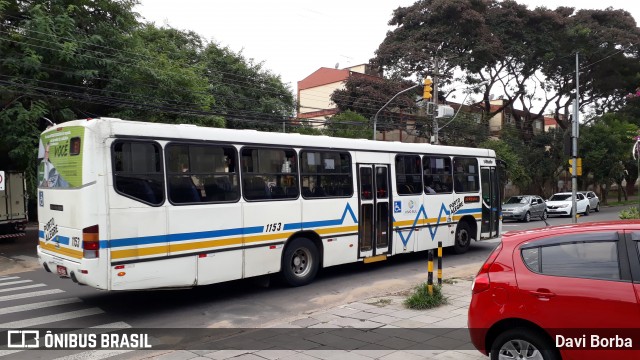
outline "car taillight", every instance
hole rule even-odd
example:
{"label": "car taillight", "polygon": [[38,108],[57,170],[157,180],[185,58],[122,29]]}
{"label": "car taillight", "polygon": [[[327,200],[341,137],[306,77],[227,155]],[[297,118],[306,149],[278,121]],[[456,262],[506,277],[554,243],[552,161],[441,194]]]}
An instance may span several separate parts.
{"label": "car taillight", "polygon": [[83,229],[83,257],[88,259],[95,258],[99,258],[99,229],[98,225],[94,225]]}
{"label": "car taillight", "polygon": [[483,291],[488,290],[490,286],[489,270],[491,266],[495,261],[502,248],[502,243],[500,243],[490,254],[485,262],[482,266],[475,278],[472,285],[472,293],[479,293]]}

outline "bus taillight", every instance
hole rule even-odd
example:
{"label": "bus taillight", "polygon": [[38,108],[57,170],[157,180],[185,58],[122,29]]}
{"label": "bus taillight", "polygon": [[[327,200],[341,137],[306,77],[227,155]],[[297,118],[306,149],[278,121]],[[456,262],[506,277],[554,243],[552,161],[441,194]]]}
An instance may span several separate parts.
{"label": "bus taillight", "polygon": [[99,225],[95,225],[83,229],[83,258],[99,258]]}

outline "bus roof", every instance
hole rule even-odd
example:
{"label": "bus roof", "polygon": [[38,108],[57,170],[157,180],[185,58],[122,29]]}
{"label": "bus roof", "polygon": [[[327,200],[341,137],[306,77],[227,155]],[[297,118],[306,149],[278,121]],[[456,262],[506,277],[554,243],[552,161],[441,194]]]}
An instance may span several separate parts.
{"label": "bus roof", "polygon": [[69,121],[52,127],[44,132],[54,131],[67,126],[82,126],[93,129],[99,137],[105,138],[118,136],[172,140],[213,141],[230,143],[264,145],[275,145],[297,147],[339,149],[365,151],[374,151],[460,155],[484,157],[495,157],[495,151],[488,149],[436,145],[425,143],[404,143],[396,141],[379,141],[312,135],[303,135],[296,133],[284,133],[204,127],[188,124],[171,124],[133,121],[105,117],[99,118]]}

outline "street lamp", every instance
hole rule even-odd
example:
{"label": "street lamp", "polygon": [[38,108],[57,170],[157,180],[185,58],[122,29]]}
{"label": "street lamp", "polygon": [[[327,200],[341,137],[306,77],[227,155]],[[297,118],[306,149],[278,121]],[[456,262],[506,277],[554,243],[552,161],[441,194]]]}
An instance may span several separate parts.
{"label": "street lamp", "polygon": [[488,84],[490,82],[486,80],[467,88],[467,93],[453,117],[447,123],[441,127],[439,127],[436,120],[434,125],[434,142],[435,144],[439,144],[439,131],[444,128],[448,125],[455,120],[468,96],[471,94],[471,90],[475,89],[481,86]]}
{"label": "street lamp", "polygon": [[377,125],[377,118],[380,112],[399,95],[415,88],[419,86],[422,86],[422,84],[416,84],[406,89],[401,91],[396,94],[385,104],[378,110],[374,116],[373,123],[373,140],[376,141]]}

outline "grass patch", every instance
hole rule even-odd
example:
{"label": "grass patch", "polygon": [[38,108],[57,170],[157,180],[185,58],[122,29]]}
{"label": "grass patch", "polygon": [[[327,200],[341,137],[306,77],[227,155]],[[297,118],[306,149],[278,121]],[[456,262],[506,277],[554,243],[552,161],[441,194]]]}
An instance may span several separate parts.
{"label": "grass patch", "polygon": [[639,212],[637,207],[632,207],[622,210],[619,214],[619,218],[622,219],[639,219],[640,217],[640,212]]}
{"label": "grass patch", "polygon": [[374,302],[368,304],[372,305],[382,307],[386,306],[392,303],[392,300],[390,299],[379,299]]}
{"label": "grass patch", "polygon": [[428,294],[428,288],[426,283],[421,283],[423,284],[418,285],[414,290],[404,302],[405,305],[409,308],[418,310],[429,309],[442,305],[447,303],[447,298],[443,295],[442,291],[441,286],[435,285],[433,287],[433,294],[431,295]]}

